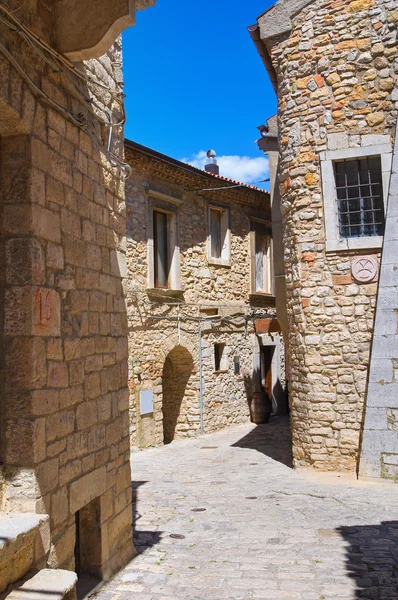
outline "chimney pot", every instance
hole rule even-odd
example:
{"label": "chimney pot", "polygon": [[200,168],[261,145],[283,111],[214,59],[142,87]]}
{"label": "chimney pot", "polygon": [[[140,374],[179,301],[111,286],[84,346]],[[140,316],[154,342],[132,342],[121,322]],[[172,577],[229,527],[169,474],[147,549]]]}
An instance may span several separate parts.
{"label": "chimney pot", "polygon": [[205,167],[205,171],[216,175],[219,175],[219,167],[217,163],[216,156],[216,152],[213,150],[208,150],[207,155],[207,161]]}

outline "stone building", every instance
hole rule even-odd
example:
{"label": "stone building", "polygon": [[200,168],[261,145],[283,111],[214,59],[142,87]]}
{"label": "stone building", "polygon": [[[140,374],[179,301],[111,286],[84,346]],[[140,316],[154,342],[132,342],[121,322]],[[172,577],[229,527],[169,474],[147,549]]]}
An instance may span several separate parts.
{"label": "stone building", "polygon": [[126,159],[132,168],[132,175],[127,184],[127,294],[129,337],[129,365],[131,434],[132,446],[139,448],[170,443],[174,439],[192,436],[200,432],[211,432],[230,425],[245,422],[250,418],[249,401],[254,390],[261,391],[267,384],[275,409],[284,407],[283,374],[284,354],[274,309],[270,204],[268,192],[221,177],[217,173],[217,164],[208,164],[206,172],[126,140]]}
{"label": "stone building", "polygon": [[0,593],[34,568],[43,571],[26,585],[73,598],[75,576],[64,572],[48,573],[46,568],[86,572],[100,578],[107,578],[133,555],[127,368],[127,321],[120,269],[125,253],[125,178],[129,168],[123,163],[123,131],[124,115],[121,70],[120,32],[134,21],[134,11],[155,3],[151,0],[101,2],[101,11],[94,3],[71,0],[24,1],[8,0],[0,4],[0,224],[1,230],[0,257]]}
{"label": "stone building", "polygon": [[289,339],[290,392],[294,457],[296,466],[312,466],[325,470],[358,470],[363,477],[396,479],[398,475],[397,394],[398,341],[397,334],[397,192],[398,162],[396,146],[398,49],[397,38],[398,13],[396,0],[278,0],[249,30],[278,96],[278,115],[261,128],[260,148],[270,156],[273,181],[272,189],[274,242],[284,250],[284,261],[277,266],[278,283],[277,296],[287,299],[277,316]]}

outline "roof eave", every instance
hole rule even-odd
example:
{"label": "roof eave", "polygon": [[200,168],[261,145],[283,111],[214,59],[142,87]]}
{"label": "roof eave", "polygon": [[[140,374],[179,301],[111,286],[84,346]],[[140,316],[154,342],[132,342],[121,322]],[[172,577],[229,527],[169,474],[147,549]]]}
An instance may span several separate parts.
{"label": "roof eave", "polygon": [[266,47],[261,37],[260,32],[260,28],[258,22],[257,24],[252,25],[247,28],[250,35],[260,57],[261,58],[269,77],[272,85],[276,93],[278,92],[278,86],[276,73]]}

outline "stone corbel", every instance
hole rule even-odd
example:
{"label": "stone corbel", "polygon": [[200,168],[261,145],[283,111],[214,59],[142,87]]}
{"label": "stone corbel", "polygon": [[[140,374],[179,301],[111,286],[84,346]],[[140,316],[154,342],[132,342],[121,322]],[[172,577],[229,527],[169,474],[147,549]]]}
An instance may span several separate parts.
{"label": "stone corbel", "polygon": [[135,24],[135,14],[137,10],[142,10],[155,4],[156,0],[101,0],[56,0],[54,4],[54,17],[55,45],[57,50],[65,55],[72,61],[80,61],[103,56],[123,30]]}

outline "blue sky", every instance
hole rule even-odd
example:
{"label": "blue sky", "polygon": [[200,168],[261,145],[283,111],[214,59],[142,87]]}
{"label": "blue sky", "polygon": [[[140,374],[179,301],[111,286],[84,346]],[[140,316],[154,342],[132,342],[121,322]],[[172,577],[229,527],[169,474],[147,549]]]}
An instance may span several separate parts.
{"label": "blue sky", "polygon": [[272,4],[274,0],[215,0],[203,3],[190,0],[157,0],[156,6],[137,13],[137,24],[123,34],[124,66],[127,118],[126,137],[178,159],[185,159],[198,167],[204,164],[203,153],[210,148],[215,149],[219,158],[221,174],[247,182],[261,179],[266,173],[266,161],[254,143],[258,133],[255,128],[276,112],[276,99],[264,67],[246,28],[256,22],[256,17]]}

